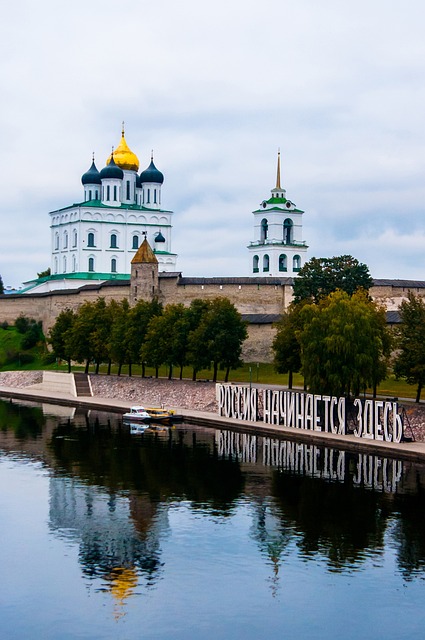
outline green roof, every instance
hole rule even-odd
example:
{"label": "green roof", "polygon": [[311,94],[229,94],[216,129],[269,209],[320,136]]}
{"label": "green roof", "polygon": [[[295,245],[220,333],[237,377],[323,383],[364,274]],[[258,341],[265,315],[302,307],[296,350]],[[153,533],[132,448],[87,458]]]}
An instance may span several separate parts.
{"label": "green roof", "polygon": [[27,291],[42,283],[50,281],[67,280],[121,280],[130,281],[130,274],[87,272],[76,272],[74,273],[56,274],[28,281],[23,284],[29,285],[21,290],[22,293]]}
{"label": "green roof", "polygon": [[153,209],[141,205],[133,204],[126,204],[122,203],[118,206],[112,206],[103,204],[100,200],[91,200],[88,201],[77,203],[55,210],[51,213],[58,211],[63,211],[77,207],[100,208],[110,209],[115,210],[131,210],[151,212],[166,213],[172,213],[168,210],[157,209]]}

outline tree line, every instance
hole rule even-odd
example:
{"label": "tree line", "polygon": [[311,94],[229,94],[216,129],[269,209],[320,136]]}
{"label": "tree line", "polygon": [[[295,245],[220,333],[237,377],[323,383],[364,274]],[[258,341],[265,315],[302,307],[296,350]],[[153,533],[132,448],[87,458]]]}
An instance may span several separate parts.
{"label": "tree line", "polygon": [[294,296],[293,301],[277,326],[277,331],[273,344],[274,362],[277,372],[290,374],[288,386],[292,389],[293,373],[299,372],[303,375],[305,388],[314,393],[336,395],[357,395],[369,388],[375,396],[377,387],[392,371],[396,378],[403,378],[410,384],[417,384],[416,402],[419,402],[425,378],[425,301],[411,292],[400,308],[401,323],[394,332],[387,327],[385,308],[372,300],[368,292],[373,283],[367,267],[351,256],[340,256],[332,258],[314,258],[304,265],[294,283]]}
{"label": "tree line", "polygon": [[112,364],[118,365],[118,376],[124,365],[128,366],[131,377],[133,365],[141,365],[143,377],[146,366],[155,367],[157,377],[159,368],[162,364],[168,366],[168,378],[172,378],[174,366],[178,368],[181,380],[184,366],[192,366],[194,381],[199,370],[213,368],[213,380],[216,381],[218,369],[224,369],[226,382],[231,369],[241,365],[242,345],[247,336],[246,324],[234,306],[227,298],[218,297],[211,300],[194,299],[188,308],[181,304],[169,304],[164,308],[156,299],[150,302],[140,301],[131,308],[127,300],[105,302],[104,298],[82,304],[77,311],[66,309],[59,314],[50,332],[48,339],[55,357],[66,361],[71,372],[71,361],[85,362],[85,372],[89,371],[90,364],[94,364],[97,374],[101,364],[106,363],[110,374]]}

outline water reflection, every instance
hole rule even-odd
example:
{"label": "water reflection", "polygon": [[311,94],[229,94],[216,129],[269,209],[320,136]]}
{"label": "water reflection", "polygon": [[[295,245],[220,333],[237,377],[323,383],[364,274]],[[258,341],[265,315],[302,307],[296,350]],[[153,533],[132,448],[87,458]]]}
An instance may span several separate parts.
{"label": "water reflection", "polygon": [[249,505],[249,535],[270,570],[270,586],[274,596],[278,591],[282,568],[295,554],[305,562],[313,559],[326,565],[328,571],[338,573],[358,572],[372,554],[378,561],[382,556],[388,534],[396,551],[398,566],[406,580],[425,575],[425,552],[424,467],[418,464],[243,434],[180,426],[167,431],[133,436],[117,417],[94,412],[69,411],[64,409],[0,402],[0,450],[43,460],[50,471],[49,525],[51,533],[78,545],[81,570],[87,579],[100,581],[117,601],[117,616],[121,615],[125,603],[139,590],[155,589],[167,570],[163,547],[171,532],[170,511],[177,504],[188,506],[191,513],[226,520],[235,518],[241,505]]}

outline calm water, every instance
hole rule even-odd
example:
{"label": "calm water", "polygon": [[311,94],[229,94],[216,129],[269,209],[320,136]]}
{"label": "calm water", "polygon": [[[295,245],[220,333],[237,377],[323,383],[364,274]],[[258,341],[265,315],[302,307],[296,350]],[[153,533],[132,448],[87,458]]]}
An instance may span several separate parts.
{"label": "calm water", "polygon": [[65,408],[0,402],[0,638],[11,639],[122,639],[323,638],[425,638],[425,468],[420,465],[287,443],[283,441],[181,426],[170,430],[131,435],[116,416],[99,413],[77,413]]}

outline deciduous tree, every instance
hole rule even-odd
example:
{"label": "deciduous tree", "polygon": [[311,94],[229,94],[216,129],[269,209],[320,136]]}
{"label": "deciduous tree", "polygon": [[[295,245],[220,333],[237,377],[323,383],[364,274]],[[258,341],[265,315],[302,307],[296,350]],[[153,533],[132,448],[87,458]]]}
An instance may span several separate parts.
{"label": "deciduous tree", "polygon": [[344,255],[330,258],[313,258],[304,264],[294,282],[294,301],[297,303],[303,300],[309,300],[316,303],[337,289],[341,289],[351,296],[359,289],[369,290],[373,283],[373,280],[366,265],[349,255]]}
{"label": "deciduous tree", "polygon": [[398,337],[397,341],[398,353],[395,360],[394,367],[394,372],[397,378],[404,378],[408,383],[417,385],[416,402],[420,401],[421,394],[425,379],[425,303],[423,299],[409,292],[407,300],[403,301],[400,307],[401,324],[397,331]]}
{"label": "deciduous tree", "polygon": [[274,354],[274,363],[275,369],[278,373],[289,374],[288,381],[288,387],[292,390],[293,382],[293,373],[301,371],[301,347],[296,334],[302,328],[300,314],[303,304],[291,304],[287,311],[277,325],[277,332],[273,341],[272,346]]}
{"label": "deciduous tree", "polygon": [[74,312],[70,309],[64,309],[58,316],[54,324],[49,333],[48,341],[56,358],[65,360],[68,364],[68,372],[71,373],[71,366],[72,352],[70,346],[69,338],[75,317]]}
{"label": "deciduous tree", "polygon": [[387,360],[389,356],[390,342],[385,322],[385,311],[369,299],[365,291],[358,291],[351,296],[346,292],[339,290],[332,293],[317,304],[306,304],[301,312],[303,328],[297,333],[301,346],[302,370],[306,384],[313,393],[340,395],[358,394],[361,390],[375,386],[385,377]]}

